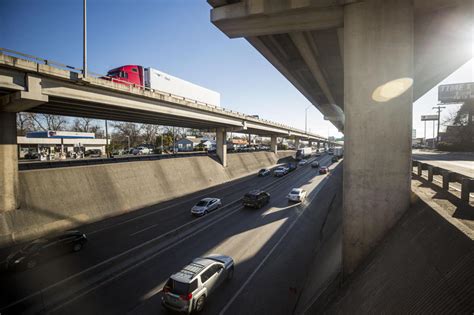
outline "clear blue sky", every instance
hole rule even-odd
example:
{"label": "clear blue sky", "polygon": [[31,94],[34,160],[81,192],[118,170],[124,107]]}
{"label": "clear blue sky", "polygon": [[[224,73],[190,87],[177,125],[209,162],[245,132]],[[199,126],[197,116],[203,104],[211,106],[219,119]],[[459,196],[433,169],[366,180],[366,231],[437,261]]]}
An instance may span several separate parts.
{"label": "clear blue sky", "polygon": [[[139,64],[152,67],[220,92],[223,107],[250,114],[257,114],[264,118],[285,123],[304,130],[304,112],[309,103],[274,67],[243,39],[229,39],[209,22],[210,7],[205,0],[88,0],[88,65],[91,72],[106,73],[108,69],[125,64]],[[82,66],[82,0],[0,0],[0,46],[78,67]],[[308,129],[322,135],[340,135],[332,125],[323,119],[319,111],[313,109],[308,112]],[[414,127],[418,129],[418,135],[422,134],[422,125],[418,124],[420,114],[431,113],[432,98],[421,98],[414,106]],[[465,80],[466,75],[472,74],[472,61],[469,68],[453,79],[447,80]]]}

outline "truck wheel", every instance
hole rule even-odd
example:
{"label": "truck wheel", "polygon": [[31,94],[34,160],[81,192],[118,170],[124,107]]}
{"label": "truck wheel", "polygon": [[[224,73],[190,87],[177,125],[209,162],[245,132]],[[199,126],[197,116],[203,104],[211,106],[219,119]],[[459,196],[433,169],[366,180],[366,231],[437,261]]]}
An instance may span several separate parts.
{"label": "truck wheel", "polygon": [[82,245],[81,243],[76,243],[75,245],[74,243],[73,250],[75,252],[77,252],[81,250],[83,246]]}
{"label": "truck wheel", "polygon": [[27,269],[31,269],[37,266],[37,261],[34,259],[32,259],[28,261],[26,265]]}

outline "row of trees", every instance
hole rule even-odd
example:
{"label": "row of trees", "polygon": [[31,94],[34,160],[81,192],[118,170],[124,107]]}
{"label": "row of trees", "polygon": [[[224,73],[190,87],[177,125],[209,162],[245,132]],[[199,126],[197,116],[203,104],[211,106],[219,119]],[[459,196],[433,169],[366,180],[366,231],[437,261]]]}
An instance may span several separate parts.
{"label": "row of trees", "polygon": [[[190,135],[199,137],[212,135],[196,129],[182,128],[125,122],[108,121],[108,130],[111,147],[114,149],[130,147],[135,147],[141,144],[152,144],[159,148],[162,144],[166,147],[171,146],[173,142],[173,134],[176,140]],[[46,131],[50,130],[59,131],[65,131],[86,132],[95,133],[96,138],[105,138],[105,121],[95,119],[78,117],[74,118],[56,115],[21,112],[17,114],[17,135],[23,136],[32,131]]]}

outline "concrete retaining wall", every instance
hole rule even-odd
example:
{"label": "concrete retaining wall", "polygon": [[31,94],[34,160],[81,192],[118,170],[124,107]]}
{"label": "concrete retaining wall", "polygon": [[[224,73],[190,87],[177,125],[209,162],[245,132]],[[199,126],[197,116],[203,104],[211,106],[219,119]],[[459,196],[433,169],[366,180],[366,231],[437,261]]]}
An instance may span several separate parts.
{"label": "concrete retaining wall", "polygon": [[185,158],[138,162],[24,171],[20,172],[21,200],[21,209],[0,214],[0,245],[4,246],[10,243],[32,238],[57,230],[65,229],[135,210],[194,192],[244,176],[261,168],[275,165],[295,153],[291,151],[283,151],[276,154],[269,152],[228,154],[228,167],[224,168],[219,162],[208,156],[200,156]]}

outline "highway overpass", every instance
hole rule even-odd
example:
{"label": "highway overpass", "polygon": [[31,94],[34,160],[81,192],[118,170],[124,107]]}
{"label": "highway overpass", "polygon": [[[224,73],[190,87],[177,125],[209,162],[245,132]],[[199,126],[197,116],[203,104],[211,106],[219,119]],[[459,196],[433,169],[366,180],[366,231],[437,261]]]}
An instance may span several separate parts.
{"label": "highway overpass", "polygon": [[217,155],[225,167],[227,163],[226,136],[227,132],[239,132],[271,137],[271,151],[277,152],[277,137],[294,138],[297,142],[301,139],[313,142],[334,145],[338,144],[321,136],[284,125],[226,109],[201,103],[178,96],[142,87],[122,84],[98,77],[83,77],[79,69],[59,64],[53,66],[51,61],[0,48],[0,158],[1,162],[0,177],[4,179],[0,184],[0,212],[16,209],[18,205],[18,164],[16,138],[16,113],[21,111],[112,120],[161,125],[185,127],[216,131]]}
{"label": "highway overpass", "polygon": [[343,249],[344,255],[344,273],[351,273],[397,221],[409,206],[410,196],[412,103],[463,64],[472,58],[473,26],[473,1],[455,0],[403,0],[397,1],[359,0],[207,0],[211,7],[211,22],[230,38],[243,37],[252,45],[277,69],[329,120],[345,134]]}

